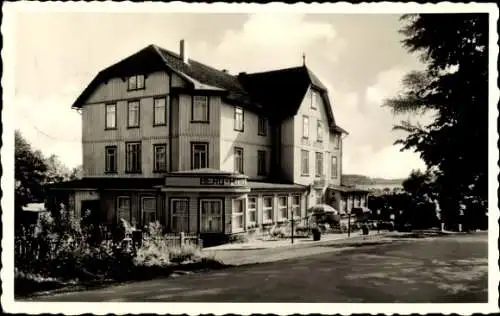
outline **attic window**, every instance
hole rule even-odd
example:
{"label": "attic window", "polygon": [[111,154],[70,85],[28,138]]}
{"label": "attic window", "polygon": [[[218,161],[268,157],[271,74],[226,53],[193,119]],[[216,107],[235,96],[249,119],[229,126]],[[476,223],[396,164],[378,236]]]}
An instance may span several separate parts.
{"label": "attic window", "polygon": [[317,91],[311,89],[311,109],[317,109],[317,104],[319,96]]}
{"label": "attic window", "polygon": [[145,87],[145,79],[144,75],[133,75],[135,76],[130,76],[128,79],[128,89],[129,91],[133,90],[137,90],[144,89]]}

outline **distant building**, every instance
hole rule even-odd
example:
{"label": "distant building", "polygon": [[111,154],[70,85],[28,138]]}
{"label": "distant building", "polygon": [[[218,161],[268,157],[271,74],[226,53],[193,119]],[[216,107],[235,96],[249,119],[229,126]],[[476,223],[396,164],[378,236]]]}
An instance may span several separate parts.
{"label": "distant building", "polygon": [[141,226],[157,220],[168,230],[174,232],[196,232],[202,234],[229,234],[245,232],[249,227],[261,227],[287,221],[293,216],[304,218],[308,207],[318,203],[330,202],[337,209],[349,209],[359,203],[366,203],[366,194],[341,186],[342,162],[342,135],[347,133],[336,123],[326,88],[306,66],[251,74],[243,73],[235,76],[187,58],[186,48],[181,40],[179,54],[151,45],[98,73],[72,105],[82,114],[83,178],[52,186],[52,200],[63,201],[77,216],[88,210],[98,214],[102,221],[112,223],[122,218]]}

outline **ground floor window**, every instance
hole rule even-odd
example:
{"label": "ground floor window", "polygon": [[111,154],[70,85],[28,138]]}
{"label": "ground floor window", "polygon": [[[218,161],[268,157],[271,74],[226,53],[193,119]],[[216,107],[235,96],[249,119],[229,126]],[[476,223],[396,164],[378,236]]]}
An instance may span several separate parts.
{"label": "ground floor window", "polygon": [[126,196],[119,196],[117,199],[117,209],[116,207],[117,215],[117,220],[119,223],[122,219],[130,223],[131,221],[131,201],[130,197]]}
{"label": "ground floor window", "polygon": [[143,197],[142,200],[142,225],[144,226],[148,225],[157,221],[156,210],[156,197]]}
{"label": "ground floor window", "polygon": [[200,232],[205,233],[216,233],[223,232],[222,221],[222,200],[218,199],[201,199],[200,202]]}
{"label": "ground floor window", "polygon": [[263,200],[263,221],[264,223],[268,223],[273,221],[273,197],[264,197]]}
{"label": "ground floor window", "polygon": [[288,218],[288,212],[287,208],[288,205],[287,200],[287,196],[282,196],[278,197],[278,210],[279,218],[280,220],[284,220]]}
{"label": "ground floor window", "polygon": [[233,227],[237,229],[242,229],[244,226],[244,218],[245,200],[243,199],[233,199],[233,210],[232,208]]}
{"label": "ground floor window", "polygon": [[248,213],[248,222],[251,224],[255,224],[257,221],[257,198],[255,197],[248,197],[248,205],[247,209]]}
{"label": "ground floor window", "polygon": [[172,232],[186,232],[190,229],[188,229],[189,201],[188,199],[171,199],[171,211],[170,228]]}

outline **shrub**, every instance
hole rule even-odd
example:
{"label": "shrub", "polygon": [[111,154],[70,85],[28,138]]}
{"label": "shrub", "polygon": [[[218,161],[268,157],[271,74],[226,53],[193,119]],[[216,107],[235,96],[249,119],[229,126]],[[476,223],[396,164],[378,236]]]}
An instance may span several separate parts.
{"label": "shrub", "polygon": [[275,226],[272,227],[269,233],[271,237],[276,238],[284,238],[286,234],[285,228],[283,227],[279,227],[275,225]]}

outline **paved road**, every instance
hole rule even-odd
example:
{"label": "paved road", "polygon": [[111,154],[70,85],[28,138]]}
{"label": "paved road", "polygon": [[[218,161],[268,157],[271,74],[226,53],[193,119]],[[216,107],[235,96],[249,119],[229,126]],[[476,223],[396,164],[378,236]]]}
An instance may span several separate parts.
{"label": "paved road", "polygon": [[129,284],[91,291],[62,294],[50,297],[36,298],[48,301],[87,301],[91,302],[104,301],[116,302],[129,301],[140,302],[144,301],[199,302],[203,301],[220,302],[420,302],[487,302],[487,234],[464,235],[430,238],[373,246],[368,246],[337,252],[329,252],[291,260],[247,266],[235,267],[222,270]]}

